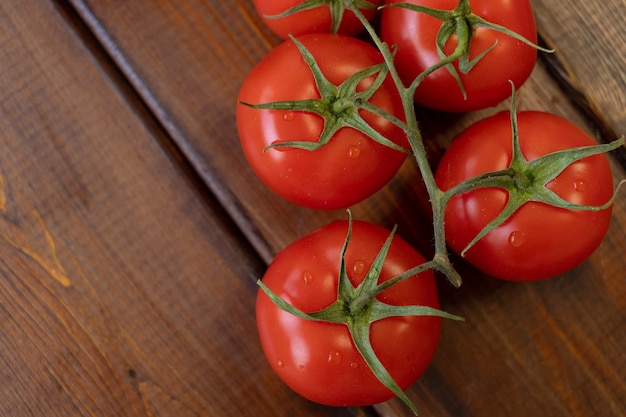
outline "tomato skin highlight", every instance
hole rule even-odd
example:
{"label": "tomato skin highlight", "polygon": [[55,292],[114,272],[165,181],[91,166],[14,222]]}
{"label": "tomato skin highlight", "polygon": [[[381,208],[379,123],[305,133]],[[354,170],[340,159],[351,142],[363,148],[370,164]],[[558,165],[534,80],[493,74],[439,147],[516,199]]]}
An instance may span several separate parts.
{"label": "tomato skin highlight", "polygon": [[[485,28],[477,28],[471,39],[470,60],[474,58],[481,52],[489,48],[497,41],[497,45],[483,57],[479,63],[466,74],[459,73],[467,94],[467,99],[464,98],[457,81],[446,68],[440,68],[424,80],[417,89],[415,96],[416,103],[432,109],[449,112],[467,112],[494,106],[510,96],[511,92],[509,80],[519,89],[530,75],[535,65],[537,54],[536,49],[504,34]],[[443,21],[427,15],[396,7],[382,9],[381,20],[381,38],[389,44],[398,46],[395,62],[403,82],[408,85],[423,71],[440,61],[436,48],[436,35]],[[470,3],[473,13],[489,21],[506,27],[536,44],[537,40],[536,25],[530,0],[472,0]],[[407,0],[410,3],[445,10],[454,10],[459,0]],[[454,34],[444,48],[445,54],[451,54],[457,44]],[[385,4],[397,3],[402,0],[386,0]],[[458,61],[453,65],[458,69]]]}
{"label": "tomato skin highlight", "polygon": [[[610,223],[611,207],[601,211],[568,210],[528,201],[506,222],[488,234],[467,251],[465,259],[486,273],[497,278],[512,281],[534,281],[553,277],[573,269],[590,256],[604,239]],[[511,161],[511,129],[509,112],[503,112],[475,123],[455,138],[443,157],[436,171],[436,181],[442,190],[446,190],[466,179],[482,173],[505,169]],[[487,188],[467,192],[453,197],[446,208],[445,225],[448,243],[455,252],[460,253],[479,231],[501,211],[507,200],[507,192],[501,189]],[[567,120],[552,114],[534,111],[524,111],[517,114],[521,149],[528,161],[558,150],[582,146],[598,144],[582,130]],[[613,193],[613,179],[606,155],[602,154],[584,158],[569,166],[547,186],[565,200],[582,205],[601,205],[609,201]]]}
{"label": "tomato skin highlight", "polygon": [[[268,18],[267,16],[277,15],[298,4],[303,3],[304,0],[253,0],[254,5],[257,12],[265,24],[278,36],[284,40],[288,39],[289,35],[298,36],[311,33],[329,33],[331,29],[331,15],[329,7],[319,7],[301,12],[282,18]],[[347,9],[344,13],[338,33],[345,35],[355,35],[363,31],[363,26],[355,15]],[[369,20],[373,19],[376,14],[376,10],[362,10],[365,17]],[[373,0],[370,2],[378,5],[382,5],[382,0]]]}
{"label": "tomato skin highlight", "polygon": [[[285,100],[319,99],[320,95],[315,84],[313,76],[293,41],[289,40],[269,52],[247,76],[239,92],[237,110],[237,124],[240,140],[245,156],[256,175],[274,192],[295,204],[316,209],[329,209],[346,208],[368,197],[381,188],[393,177],[406,158],[406,154],[375,142],[366,135],[352,128],[341,128],[324,147],[313,151],[291,148],[265,149],[277,141],[306,141],[317,142],[323,127],[323,117],[312,113],[249,108],[240,102],[256,104]],[[316,59],[325,76],[335,85],[339,85],[357,71],[381,63],[383,58],[374,47],[362,41],[347,36],[327,34],[312,34],[298,38]],[[402,103],[389,76],[369,101],[403,120]],[[382,117],[363,111],[362,115],[368,124],[389,139],[406,149],[410,147],[402,130]],[[363,84],[363,90],[371,82],[369,77]]]}
{"label": "tomato skin highlight", "polygon": [[[263,291],[259,291],[256,305],[257,323],[262,347],[272,368],[287,385],[305,398],[323,404],[335,406],[354,406],[375,404],[392,398],[393,394],[378,381],[356,349],[345,325],[307,321],[280,310]],[[321,310],[336,301],[339,260],[341,250],[348,228],[348,221],[335,221],[294,242],[278,254],[263,277],[263,282],[284,300],[305,312]],[[434,356],[440,338],[441,317],[389,317],[371,324],[371,339],[373,348],[380,360],[403,390],[409,387],[424,371]],[[345,257],[350,280],[356,285],[362,281],[375,257],[389,234],[388,230],[370,223],[353,221],[353,232]],[[378,296],[379,300],[396,305],[425,305],[438,308],[438,294],[433,272],[427,271],[392,287]],[[426,261],[422,256],[396,234],[384,265],[379,283]]]}

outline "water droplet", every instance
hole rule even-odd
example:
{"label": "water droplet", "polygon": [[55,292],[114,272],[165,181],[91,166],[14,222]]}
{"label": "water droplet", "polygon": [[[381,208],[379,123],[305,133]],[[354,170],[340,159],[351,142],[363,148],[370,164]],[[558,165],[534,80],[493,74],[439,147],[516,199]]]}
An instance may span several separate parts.
{"label": "water droplet", "polygon": [[358,260],[354,262],[353,267],[353,273],[357,275],[365,274],[366,270],[366,265],[365,261],[362,260]]}
{"label": "water droplet", "polygon": [[295,115],[296,114],[292,111],[288,111],[283,114],[283,119],[286,121],[290,121],[294,119]]}
{"label": "water droplet", "polygon": [[578,179],[574,181],[573,186],[574,190],[578,192],[582,192],[586,191],[587,187],[587,185],[585,181],[581,179]]}
{"label": "water droplet", "polygon": [[358,362],[351,362],[350,366],[352,366],[350,367],[354,369],[358,368],[359,365]]}
{"label": "water droplet", "polygon": [[526,239],[524,232],[520,231],[513,231],[509,236],[509,244],[514,247],[516,247],[516,248],[521,246],[525,243]]}
{"label": "water droplet", "polygon": [[278,360],[277,362],[277,366],[280,368],[284,368],[285,365],[283,361],[282,360]]}
{"label": "water droplet", "polygon": [[351,159],[355,159],[359,157],[361,152],[361,148],[360,147],[355,145],[355,146],[350,147],[348,151],[348,155]]}
{"label": "water droplet", "polygon": [[314,277],[310,272],[306,271],[304,272],[303,273],[303,279],[305,283],[306,284],[310,284],[314,279]]}
{"label": "water droplet", "polygon": [[304,365],[303,364],[299,364],[298,367],[300,369],[304,369]]}
{"label": "water droplet", "polygon": [[342,356],[340,352],[336,351],[331,351],[330,353],[329,351],[328,357],[327,359],[329,363],[336,365],[340,364],[342,361]]}

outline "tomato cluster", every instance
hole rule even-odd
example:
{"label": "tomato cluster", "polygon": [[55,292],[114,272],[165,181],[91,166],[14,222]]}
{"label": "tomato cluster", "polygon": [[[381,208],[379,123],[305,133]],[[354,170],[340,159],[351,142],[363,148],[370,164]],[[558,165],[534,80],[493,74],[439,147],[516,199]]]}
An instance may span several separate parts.
{"label": "tomato cluster", "polygon": [[[360,221],[337,221],[301,238],[279,252],[259,284],[256,314],[261,343],[269,362],[281,379],[302,396],[323,404],[347,406],[373,404],[397,396],[416,411],[404,392],[427,368],[439,343],[441,318],[461,319],[439,310],[434,271],[444,274],[457,287],[462,282],[447,256],[449,247],[488,275],[509,281],[533,281],[557,276],[579,265],[599,246],[608,230],[614,196],[613,179],[605,153],[623,145],[623,139],[601,146],[568,120],[546,112],[516,110],[515,93],[532,73],[539,48],[530,0],[479,0],[465,0],[253,0],[261,19],[284,41],[265,56],[245,79],[238,96],[237,125],[243,151],[254,172],[269,189],[292,203],[315,209],[349,208],[380,190],[396,173],[409,154],[416,159],[433,208],[435,255],[428,261],[400,237],[376,225]],[[446,112],[468,112],[493,106],[511,97],[511,110],[481,120],[454,138],[435,171],[430,169],[414,108],[415,104]]]}

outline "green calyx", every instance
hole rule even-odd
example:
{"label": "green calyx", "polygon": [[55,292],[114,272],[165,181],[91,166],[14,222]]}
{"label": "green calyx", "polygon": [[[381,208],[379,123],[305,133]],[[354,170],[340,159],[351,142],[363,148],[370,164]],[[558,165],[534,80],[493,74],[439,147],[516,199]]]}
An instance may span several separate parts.
{"label": "green calyx", "polygon": [[491,187],[501,188],[508,192],[509,197],[504,208],[491,222],[486,225],[462,251],[462,257],[477,242],[493,230],[508,220],[521,206],[530,201],[570,210],[583,210],[598,211],[606,209],[612,205],[619,190],[619,185],[613,195],[606,203],[596,206],[574,204],[564,199],[545,186],[573,163],[586,157],[612,151],[624,145],[624,136],[609,143],[568,149],[551,153],[530,161],[525,158],[520,146],[516,110],[516,95],[513,87],[510,113],[512,130],[512,159],[509,167],[503,170],[484,174],[469,179],[448,190],[443,194],[446,202],[454,195],[480,188]]}
{"label": "green calyx", "polygon": [[415,305],[405,306],[397,306],[383,303],[375,297],[393,285],[427,270],[433,268],[432,262],[427,262],[409,270],[383,283],[378,283],[379,277],[396,229],[392,231],[374,260],[364,280],[355,288],[348,277],[345,259],[345,255],[352,232],[352,215],[348,212],[350,221],[347,235],[340,256],[337,299],[333,304],[319,311],[308,313],[303,312],[282,299],[259,280],[258,285],[279,308],[304,320],[320,321],[338,324],[342,324],[347,326],[355,346],[379,381],[410,407],[413,412],[417,415],[417,409],[395,381],[378,358],[372,347],[370,339],[370,329],[373,322],[389,317],[406,316],[433,316],[463,321],[462,318],[431,307]]}
{"label": "green calyx", "polygon": [[[328,143],[338,130],[345,127],[349,127],[358,130],[375,141],[406,154],[407,150],[398,145],[381,134],[366,122],[359,112],[361,109],[377,115],[403,128],[404,124],[399,118],[368,102],[382,84],[388,73],[387,66],[383,63],[369,67],[355,73],[338,86],[329,81],[325,76],[309,50],[295,37],[291,37],[311,71],[320,95],[320,99],[312,99],[289,101],[280,101],[258,104],[240,103],[255,109],[265,109],[314,113],[322,117],[324,121],[323,129],[317,142],[292,140],[284,141],[277,141],[267,148],[285,147],[309,150],[316,150]],[[376,75],[374,80],[369,87],[362,91],[357,91],[358,86],[363,80]]]}
{"label": "green calyx", "polygon": [[306,0],[286,10],[279,14],[275,15],[265,16],[267,18],[275,19],[287,17],[304,11],[314,9],[320,7],[329,7],[331,16],[331,26],[330,31],[337,34],[343,18],[344,13],[349,7],[353,6],[362,10],[375,10],[377,6],[374,4],[366,0]]}
{"label": "green calyx", "polygon": [[[460,0],[455,9],[451,10],[442,10],[403,2],[386,5],[381,7],[398,7],[426,14],[444,22],[437,33],[437,50],[441,60],[439,64],[430,68],[423,74],[416,78],[413,83],[413,88],[435,70],[444,66],[456,80],[465,98],[466,92],[458,71],[451,63],[458,60],[458,68],[461,73],[466,74],[487,54],[496,46],[497,42],[478,54],[474,59],[470,59],[469,54],[472,35],[477,28],[481,27],[499,32],[516,39],[540,51],[550,53],[555,51],[543,48],[515,32],[503,26],[488,21],[472,12],[470,7],[469,0]],[[444,48],[448,40],[454,35],[458,40],[456,48],[450,55],[445,55]]]}

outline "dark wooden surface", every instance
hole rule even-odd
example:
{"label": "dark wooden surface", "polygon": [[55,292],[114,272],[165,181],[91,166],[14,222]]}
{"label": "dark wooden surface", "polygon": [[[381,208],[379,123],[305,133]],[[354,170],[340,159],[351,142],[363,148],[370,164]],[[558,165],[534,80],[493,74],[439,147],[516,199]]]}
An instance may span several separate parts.
{"label": "dark wooden surface", "polygon": [[[272,373],[258,345],[254,316],[255,281],[275,254],[292,240],[335,218],[346,218],[343,211],[317,212],[294,206],[271,194],[246,167],[236,134],[234,114],[236,93],[247,72],[278,40],[259,22],[249,0],[216,1],[212,0],[10,0],[0,3],[0,416],[409,416],[409,411],[397,400],[364,409],[329,408],[310,403],[290,391]],[[468,319],[465,323],[446,323],[436,360],[409,393],[424,416],[626,416],[626,197],[616,200],[610,231],[604,243],[586,263],[564,276],[535,284],[509,284],[487,278],[461,263],[466,282],[458,291],[441,282],[443,307]],[[541,60],[519,97],[521,108],[547,110],[568,117],[604,141],[626,133],[625,10],[623,0],[601,2],[534,0],[541,39],[559,50],[557,56]],[[399,233],[424,252],[430,252],[428,205],[410,160],[384,190],[353,208],[355,217],[388,226],[399,224]],[[506,102],[496,108],[455,117],[428,113],[424,127],[435,160],[453,135],[474,120],[509,106]],[[616,181],[625,177],[623,161],[617,152],[612,158]]]}

